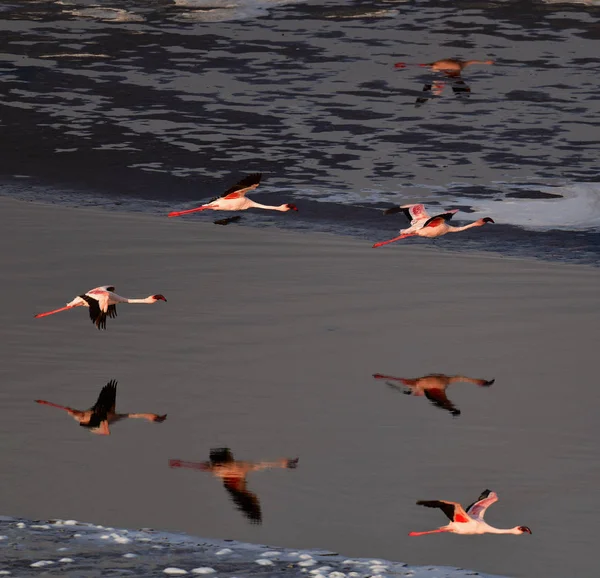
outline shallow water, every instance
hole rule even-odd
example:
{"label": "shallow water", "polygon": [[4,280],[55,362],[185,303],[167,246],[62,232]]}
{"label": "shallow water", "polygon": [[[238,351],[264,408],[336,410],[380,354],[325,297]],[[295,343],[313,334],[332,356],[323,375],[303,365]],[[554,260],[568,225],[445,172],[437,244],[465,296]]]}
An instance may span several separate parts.
{"label": "shallow water", "polygon": [[[592,3],[508,2],[378,2],[26,1],[0,5],[2,194],[81,207],[101,206],[110,211],[101,235],[127,239],[126,250],[103,244],[86,216],[35,227],[24,212],[3,227],[7,250],[2,257],[10,306],[3,320],[2,406],[3,512],[32,519],[69,516],[129,528],[149,526],[203,536],[301,548],[331,548],[347,555],[466,567],[518,577],[589,575],[596,570],[594,530],[600,506],[598,501],[596,353],[599,323],[596,288],[546,285],[571,271],[543,273],[524,262],[484,280],[473,266],[458,280],[449,264],[438,271],[405,272],[401,261],[358,269],[351,255],[333,242],[294,271],[287,270],[291,240],[271,249],[244,234],[241,225],[339,233],[371,242],[389,237],[404,225],[400,217],[382,217],[381,209],[395,203],[423,201],[434,208],[459,207],[458,221],[489,215],[498,224],[434,241],[437,248],[485,251],[599,265],[600,188],[597,182],[599,8]],[[180,225],[154,224],[138,238],[128,239],[115,216],[132,211],[160,214],[217,195],[245,173],[262,170],[265,179],[252,198],[265,203],[296,202],[298,214],[250,213],[219,236],[223,253],[188,263],[189,237],[176,234],[212,217],[190,216]],[[94,334],[84,313],[32,327],[31,314],[39,307],[59,306],[80,285],[116,282],[125,294],[133,269],[140,284],[159,287],[168,297],[173,317],[124,311],[109,342]],[[415,499],[449,498],[469,503],[487,486],[499,492],[501,500],[487,515],[496,526],[530,525],[533,536],[466,538],[445,535],[408,540],[406,532],[443,524],[443,515],[414,506]],[[261,499],[262,525],[250,524],[220,481],[204,472],[169,470],[168,459],[207,460],[215,447],[230,447],[237,460],[256,461],[300,457],[297,470],[251,473],[247,488]],[[121,410],[169,412],[165,424],[122,422],[105,441],[89,435],[68,418],[32,403],[37,397],[87,408],[110,378],[119,379]],[[460,416],[371,379],[375,371],[412,378],[439,371],[497,380],[489,390],[458,384],[447,391]],[[471,94],[454,93],[450,85],[423,103],[423,87],[441,78],[419,68],[393,69],[395,61],[428,62],[447,56],[496,60],[494,66],[473,66],[463,73]],[[94,260],[73,243],[70,233],[84,239],[89,225]],[[239,239],[260,247],[261,256],[239,257]],[[252,310],[236,302],[238,287],[251,287]],[[437,311],[435,330],[422,326],[418,310]],[[209,310],[216,295],[230,304],[226,314]],[[295,310],[308,299],[316,309],[298,317]],[[240,351],[234,363],[220,352],[230,347]],[[427,286],[428,274],[441,283],[441,293]]]}
{"label": "shallow water", "polygon": [[[245,214],[243,223],[330,231],[381,241],[405,226],[402,217],[384,219],[378,209],[395,203],[424,202],[436,207],[459,207],[458,221],[490,215],[499,225],[439,240],[440,245],[454,250],[485,249],[552,259],[599,264],[600,190],[596,177],[600,106],[597,96],[599,9],[597,3],[392,1],[351,2],[155,0],[151,1],[13,1],[0,12],[1,94],[4,140],[3,193],[74,202],[121,203],[137,209],[166,211],[218,195],[245,173],[261,171],[266,175],[255,199],[274,204],[290,199],[300,206],[298,215]],[[470,92],[454,92],[455,82],[420,67],[394,68],[394,62],[422,63],[448,57],[496,61],[494,65],[472,65],[462,73]],[[447,80],[438,96],[422,89]]]}
{"label": "shallow water", "polygon": [[257,576],[272,578],[287,576],[322,578],[373,578],[377,576],[399,576],[414,578],[457,578],[476,575],[485,578],[495,578],[491,575],[439,566],[419,567],[384,560],[349,558],[336,553],[322,550],[303,550],[275,549],[265,546],[229,541],[210,540],[179,534],[160,532],[150,529],[132,530],[116,529],[68,520],[33,521],[0,516],[0,575],[23,576],[47,575],[52,576],[122,576],[155,577],[190,575],[222,576],[226,577]]}

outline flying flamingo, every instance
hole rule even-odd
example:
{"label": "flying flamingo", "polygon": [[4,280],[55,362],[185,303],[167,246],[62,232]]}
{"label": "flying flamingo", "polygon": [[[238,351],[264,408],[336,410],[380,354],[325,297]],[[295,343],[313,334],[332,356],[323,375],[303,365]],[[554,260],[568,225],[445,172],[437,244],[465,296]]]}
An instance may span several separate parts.
{"label": "flying flamingo", "polygon": [[408,536],[417,536],[436,533],[448,532],[460,534],[482,534],[486,533],[503,534],[514,534],[518,535],[526,533],[531,534],[530,528],[526,526],[517,526],[513,528],[505,529],[496,528],[491,526],[484,521],[484,516],[486,511],[489,506],[498,501],[498,497],[496,493],[486,489],[475,503],[471,504],[465,511],[459,503],[441,500],[429,501],[417,501],[417,505],[434,508],[440,508],[450,520],[449,524],[434,530],[422,532],[410,532]]}
{"label": "flying flamingo", "polygon": [[187,468],[210,472],[216,477],[222,480],[225,488],[236,505],[252,523],[258,524],[262,523],[262,517],[260,503],[258,497],[247,489],[246,477],[249,472],[273,468],[288,468],[293,469],[297,467],[298,459],[282,459],[271,462],[266,461],[256,462],[239,461],[234,459],[232,452],[229,448],[215,448],[210,450],[210,461],[202,462],[191,462],[174,459],[169,460],[169,466],[173,468]]}
{"label": "flying flamingo", "polygon": [[462,412],[446,397],[446,389],[451,384],[459,382],[472,383],[479,386],[491,386],[496,380],[487,380],[472,378],[460,375],[450,376],[443,374],[432,374],[413,379],[409,379],[376,373],[372,375],[376,379],[382,379],[399,381],[409,389],[403,390],[392,383],[388,383],[391,387],[402,390],[406,395],[420,396],[424,396],[435,406],[448,411],[454,416],[459,416]]}
{"label": "flying flamingo", "polygon": [[59,405],[45,400],[35,400],[37,403],[54,407],[64,410],[76,420],[82,427],[86,427],[93,433],[101,435],[110,435],[109,425],[126,418],[139,418],[158,423],[165,421],[167,415],[160,415],[153,413],[116,413],[116,396],[117,380],[111,380],[107,385],[103,387],[95,404],[89,410],[79,410],[66,406]]}
{"label": "flying flamingo", "polygon": [[107,316],[111,318],[117,317],[116,304],[121,303],[146,303],[150,304],[159,301],[166,301],[166,298],[160,294],[153,295],[140,299],[132,299],[116,295],[114,286],[102,286],[93,289],[84,294],[80,295],[76,297],[64,307],[42,313],[36,314],[34,318],[40,318],[77,307],[83,306],[88,307],[91,320],[96,325],[98,329],[106,329],[106,320]]}
{"label": "flying flamingo", "polygon": [[168,217],[174,217],[207,210],[232,211],[238,211],[256,208],[286,212],[290,210],[298,211],[297,207],[293,204],[289,203],[277,206],[265,205],[257,203],[246,197],[246,193],[258,187],[260,183],[262,175],[261,173],[255,173],[244,178],[229,189],[224,192],[222,196],[214,198],[208,203],[199,207],[182,211],[174,211],[168,214]]}
{"label": "flying flamingo", "polygon": [[395,68],[405,68],[409,66],[429,67],[433,72],[441,72],[450,77],[458,77],[466,67],[475,64],[480,64],[491,65],[495,62],[491,60],[471,60],[449,59],[442,59],[431,63],[421,64],[414,64],[399,62],[395,64]]}
{"label": "flying flamingo", "polygon": [[410,204],[385,210],[384,214],[392,214],[402,212],[411,220],[411,226],[407,229],[401,230],[400,235],[394,238],[373,244],[373,248],[379,247],[408,237],[415,236],[430,238],[435,238],[450,233],[460,232],[475,227],[479,227],[489,223],[495,223],[490,217],[483,218],[461,227],[453,227],[447,223],[458,210],[458,209],[451,210],[445,213],[431,217],[426,211],[423,204]]}

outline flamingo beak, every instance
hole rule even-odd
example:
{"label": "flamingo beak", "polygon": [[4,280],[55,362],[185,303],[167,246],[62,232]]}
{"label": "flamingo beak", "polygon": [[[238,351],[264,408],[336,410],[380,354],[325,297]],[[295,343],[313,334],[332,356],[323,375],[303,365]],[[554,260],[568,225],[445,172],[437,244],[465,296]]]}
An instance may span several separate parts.
{"label": "flamingo beak", "polygon": [[298,211],[298,208],[293,204],[289,203],[288,205],[287,203],[287,208],[291,210]]}
{"label": "flamingo beak", "polygon": [[166,299],[163,295],[159,294],[153,296],[156,301],[161,300],[166,302],[167,301]]}
{"label": "flamingo beak", "polygon": [[396,63],[395,63],[394,67],[397,68],[401,69],[402,68],[406,68],[406,64],[402,62],[398,62]]}
{"label": "flamingo beak", "polygon": [[488,217],[484,217],[486,218],[483,218],[483,222],[486,223],[495,223],[495,222],[492,218]]}
{"label": "flamingo beak", "polygon": [[530,528],[526,526],[521,526],[519,529],[524,533],[532,534],[532,532]]}

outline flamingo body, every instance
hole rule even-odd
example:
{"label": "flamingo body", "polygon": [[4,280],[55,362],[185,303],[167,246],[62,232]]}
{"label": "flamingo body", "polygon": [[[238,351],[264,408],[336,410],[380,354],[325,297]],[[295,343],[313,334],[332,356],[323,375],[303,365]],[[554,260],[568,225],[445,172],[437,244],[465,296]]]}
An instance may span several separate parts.
{"label": "flamingo body", "polygon": [[262,177],[262,173],[256,173],[247,176],[234,185],[219,197],[199,207],[182,211],[173,211],[168,214],[169,218],[207,210],[228,211],[240,211],[255,208],[285,212],[291,210],[298,211],[297,207],[293,204],[289,203],[276,206],[259,204],[246,197],[246,193],[258,187]]}
{"label": "flamingo body", "polygon": [[389,209],[383,212],[387,215],[402,212],[411,222],[411,226],[400,231],[400,235],[386,241],[375,243],[374,248],[388,244],[408,237],[415,236],[430,238],[435,238],[450,233],[460,232],[475,227],[480,227],[488,223],[495,223],[490,217],[483,218],[461,227],[455,227],[448,224],[453,215],[458,212],[457,208],[432,217],[427,213],[423,204],[411,204]]}
{"label": "flamingo body", "polygon": [[478,379],[460,375],[451,376],[443,374],[431,374],[414,379],[398,377],[376,373],[372,375],[376,379],[382,379],[400,382],[405,389],[398,387],[395,383],[388,382],[388,385],[395,389],[400,389],[403,393],[414,396],[424,396],[435,406],[447,411],[453,416],[459,416],[461,412],[446,395],[446,390],[450,384],[461,382],[472,383],[481,387],[490,387],[495,381],[494,379],[490,380]]}
{"label": "flamingo body", "polygon": [[92,433],[100,435],[110,435],[110,425],[127,418],[139,418],[154,422],[161,423],[166,420],[167,414],[161,415],[153,413],[116,413],[116,406],[117,380],[110,380],[102,389],[95,404],[89,410],[79,410],[66,406],[59,405],[45,400],[34,400],[38,403],[64,410],[76,420],[81,427],[85,427]]}
{"label": "flamingo body", "polygon": [[37,314],[33,317],[40,318],[77,307],[83,306],[88,307],[91,320],[95,324],[98,329],[106,329],[106,317],[115,318],[117,315],[116,305],[120,303],[145,303],[150,304],[159,301],[167,301],[163,295],[159,294],[152,295],[142,299],[128,298],[115,294],[115,286],[103,286],[92,289],[84,294],[77,296],[64,307],[42,313]]}
{"label": "flamingo body", "polygon": [[236,506],[246,517],[252,523],[259,524],[263,521],[260,503],[258,496],[247,488],[247,473],[272,468],[287,468],[292,469],[297,467],[298,459],[282,459],[271,462],[267,461],[253,462],[235,460],[230,448],[215,448],[210,450],[210,461],[200,462],[193,462],[174,459],[169,460],[169,466],[173,468],[183,468],[194,469],[208,472],[222,481],[225,489]]}
{"label": "flamingo body", "polygon": [[485,490],[480,496],[478,500],[472,504],[465,510],[459,503],[442,500],[417,501],[417,505],[441,509],[449,519],[451,523],[437,529],[421,532],[410,532],[408,536],[417,536],[429,534],[447,532],[461,534],[483,534],[487,533],[520,535],[525,533],[532,534],[530,528],[526,526],[517,526],[506,529],[495,528],[484,521],[484,516],[487,508],[498,500],[497,494],[489,490]]}

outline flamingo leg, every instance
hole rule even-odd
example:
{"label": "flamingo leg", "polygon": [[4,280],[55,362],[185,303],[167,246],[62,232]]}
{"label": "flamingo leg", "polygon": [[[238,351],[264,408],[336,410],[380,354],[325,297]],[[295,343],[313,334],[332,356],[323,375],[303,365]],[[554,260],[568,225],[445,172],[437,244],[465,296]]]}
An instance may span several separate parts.
{"label": "flamingo leg", "polygon": [[[415,381],[413,380],[407,380],[404,378],[396,377],[377,373],[372,376],[376,379],[386,379],[400,381],[407,385],[409,385],[409,384],[405,382],[410,381]],[[415,383],[411,383],[412,386]]]}
{"label": "flamingo leg", "polygon": [[179,216],[196,212],[204,211],[210,209],[214,208],[212,207],[204,205],[203,206],[192,209],[190,209],[182,211],[174,211],[169,213],[167,217],[175,217]]}
{"label": "flamingo leg", "polygon": [[35,402],[41,404],[46,405],[57,408],[62,409],[66,411],[72,411],[72,408],[60,405],[44,400],[35,400]]}
{"label": "flamingo leg", "polygon": [[169,466],[173,468],[177,468],[177,467],[193,469],[206,471],[208,469],[205,463],[201,462],[192,462],[174,459],[169,459]]}
{"label": "flamingo leg", "polygon": [[429,531],[419,532],[411,532],[407,535],[412,536],[419,536],[438,533],[448,532],[449,530],[445,528],[440,528],[438,529]]}
{"label": "flamingo leg", "polygon": [[415,236],[414,232],[413,234],[403,234],[397,237],[390,239],[389,240],[376,243],[373,245],[373,249],[384,245],[389,244],[394,242],[408,237]]}
{"label": "flamingo leg", "polygon": [[41,313],[34,315],[34,318],[39,318],[51,315],[60,312],[70,309],[76,306],[72,305],[69,305],[64,307],[57,309]]}

